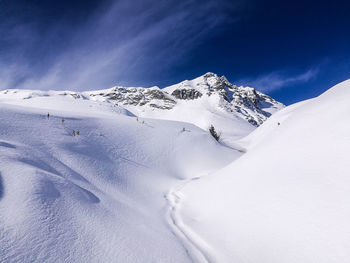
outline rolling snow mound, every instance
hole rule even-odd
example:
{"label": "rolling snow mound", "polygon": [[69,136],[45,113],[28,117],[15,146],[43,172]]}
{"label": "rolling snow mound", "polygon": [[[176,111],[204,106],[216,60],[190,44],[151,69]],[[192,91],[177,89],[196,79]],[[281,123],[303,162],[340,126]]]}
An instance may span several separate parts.
{"label": "rolling snow mound", "polygon": [[242,140],[248,150],[246,154],[218,172],[187,184],[181,191],[186,201],[181,212],[184,219],[184,223],[210,244],[219,262],[264,262],[268,263],[275,262],[293,263],[322,262],[350,262],[349,246],[350,242],[350,158],[350,120],[348,116],[350,111],[350,79],[332,88],[317,98],[290,106],[275,114],[246,138]]}
{"label": "rolling snow mound", "polygon": [[[337,85],[318,97],[286,107],[251,88],[233,86],[223,77],[208,73],[199,78],[174,85],[161,90],[156,87],[149,89],[116,87],[112,89],[88,92],[12,90],[0,91],[0,262],[168,262],[303,263],[350,263],[349,245],[350,241],[350,118],[350,80]],[[225,134],[222,143],[218,143],[206,130],[209,124],[213,124]]]}
{"label": "rolling snow mound", "polygon": [[[168,212],[169,206],[166,196],[170,188],[182,181],[216,169],[227,164],[241,154],[219,144],[206,132],[191,124],[171,121],[138,118],[122,108],[107,102],[100,102],[82,98],[78,99],[69,93],[21,91],[10,91],[0,96],[0,262],[192,262],[189,250],[185,246],[185,239],[178,238],[175,227]],[[31,99],[23,99],[23,95],[31,96]]]}

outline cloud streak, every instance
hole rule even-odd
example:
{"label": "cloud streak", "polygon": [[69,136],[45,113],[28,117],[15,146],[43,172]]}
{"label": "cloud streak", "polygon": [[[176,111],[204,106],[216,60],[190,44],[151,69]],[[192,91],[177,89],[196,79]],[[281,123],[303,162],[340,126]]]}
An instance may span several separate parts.
{"label": "cloud streak", "polygon": [[281,71],[272,72],[268,74],[259,76],[254,79],[248,79],[240,80],[239,83],[251,86],[257,89],[262,92],[271,92],[285,88],[296,84],[305,83],[309,82],[317,76],[319,72],[319,68],[312,68],[302,73],[293,75],[289,73]]}
{"label": "cloud streak", "polygon": [[195,0],[183,1],[164,0],[160,1],[136,0],[131,2],[126,0],[120,0],[103,6],[90,14],[83,23],[69,24],[64,20],[59,20],[43,29],[40,21],[28,21],[18,18],[6,21],[2,20],[0,24],[0,32],[4,37],[0,39],[1,46],[0,51],[0,88],[45,89],[60,89],[81,90],[107,88],[117,84],[129,85],[149,80],[153,77],[167,72],[169,68],[181,62],[191,50],[214,34],[221,25],[234,23],[235,19],[230,16],[232,9],[238,8],[236,4],[229,4],[225,1],[208,1],[204,2]]}

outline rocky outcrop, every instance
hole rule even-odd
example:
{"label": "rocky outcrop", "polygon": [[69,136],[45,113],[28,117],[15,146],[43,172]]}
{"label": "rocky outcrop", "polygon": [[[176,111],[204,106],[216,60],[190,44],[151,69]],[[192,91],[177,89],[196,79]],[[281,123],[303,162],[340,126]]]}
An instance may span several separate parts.
{"label": "rocky outcrop", "polygon": [[[259,126],[271,115],[270,111],[274,111],[284,107],[284,105],[276,101],[270,97],[250,87],[238,86],[230,83],[224,76],[220,77],[213,73],[206,73],[203,77],[204,81],[208,87],[207,90],[208,97],[213,94],[217,94],[223,98],[226,102],[222,102],[220,106],[224,108],[228,111],[236,112],[244,118],[250,123],[255,126]],[[270,110],[268,112],[264,109]]]}
{"label": "rocky outcrop", "polygon": [[96,92],[88,94],[93,97],[96,96],[101,96],[109,100],[114,101],[121,105],[142,106],[149,105],[150,107],[162,109],[172,109],[176,103],[174,99],[173,99],[166,93],[162,91],[157,87],[149,88],[134,88],[116,87],[111,89],[110,89],[105,92],[95,93]]}
{"label": "rocky outcrop", "polygon": [[201,97],[203,95],[200,92],[194,89],[176,89],[170,94],[173,96],[178,99],[189,100],[197,99]]}
{"label": "rocky outcrop", "polygon": [[194,100],[204,99],[213,96],[217,96],[217,106],[228,112],[239,116],[255,126],[259,126],[275,111],[285,106],[270,97],[250,87],[238,86],[230,83],[224,76],[220,77],[213,73],[207,73],[202,76],[192,80],[187,80],[175,85],[161,89],[157,87],[145,88],[140,87],[138,88],[116,87],[107,90],[90,92],[89,96],[102,98],[116,103],[122,105],[134,107],[150,107],[154,109],[166,110],[170,110],[177,106],[177,101],[182,100],[190,103]]}

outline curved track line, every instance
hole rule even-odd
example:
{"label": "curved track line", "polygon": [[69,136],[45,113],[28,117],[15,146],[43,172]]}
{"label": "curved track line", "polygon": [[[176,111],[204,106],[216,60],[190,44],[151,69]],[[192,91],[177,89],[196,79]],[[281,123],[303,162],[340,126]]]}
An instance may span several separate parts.
{"label": "curved track line", "polygon": [[172,230],[175,236],[180,240],[186,251],[192,260],[192,262],[205,263],[213,263],[218,261],[214,259],[212,253],[209,253],[213,250],[206,242],[191,229],[185,225],[181,217],[180,213],[183,197],[181,190],[187,184],[194,180],[201,178],[199,177],[195,177],[190,179],[182,181],[181,183],[170,189],[168,193],[163,197],[166,199],[168,206],[167,213],[167,217],[168,223]]}

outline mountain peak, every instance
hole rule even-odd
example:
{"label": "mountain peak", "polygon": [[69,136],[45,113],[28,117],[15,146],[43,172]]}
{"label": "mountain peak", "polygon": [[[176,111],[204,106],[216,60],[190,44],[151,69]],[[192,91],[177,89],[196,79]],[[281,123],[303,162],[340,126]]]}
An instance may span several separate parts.
{"label": "mountain peak", "polygon": [[[166,119],[193,123],[203,129],[207,130],[210,125],[213,125],[219,130],[223,131],[223,133],[240,136],[260,125],[274,112],[285,106],[270,97],[250,87],[238,86],[231,83],[223,76],[219,77],[216,73],[209,72],[192,80],[186,80],[174,85],[161,89],[157,87],[146,88],[140,87],[126,87],[118,86],[108,89],[84,92],[58,91],[46,91],[20,90],[4,91],[3,94],[7,99],[24,99],[29,102],[40,97],[54,97],[65,98],[80,100],[89,100],[101,102],[106,102],[110,105],[120,106],[132,114],[143,117]],[[234,127],[240,127],[240,130]],[[241,130],[245,131],[240,134]]]}
{"label": "mountain peak", "polygon": [[208,72],[202,75],[204,77],[218,77],[218,75],[212,72]]}
{"label": "mountain peak", "polygon": [[[116,87],[113,90],[89,92],[90,96],[102,98],[122,105],[131,111],[143,112],[159,110],[173,110],[179,107],[186,108],[201,105],[203,111],[210,106],[242,119],[254,126],[258,126],[264,122],[272,113],[285,106],[270,97],[250,87],[237,86],[229,82],[225,76],[219,77],[216,73],[208,72],[203,75],[191,80],[186,80],[174,85],[160,89],[158,87],[148,88],[138,88]],[[160,115],[165,113],[158,112]]]}

